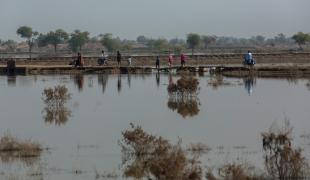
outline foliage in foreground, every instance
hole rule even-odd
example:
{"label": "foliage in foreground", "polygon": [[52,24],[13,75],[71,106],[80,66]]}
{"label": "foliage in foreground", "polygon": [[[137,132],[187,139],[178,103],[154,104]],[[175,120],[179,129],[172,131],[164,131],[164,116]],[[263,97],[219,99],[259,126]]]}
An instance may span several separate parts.
{"label": "foliage in foreground", "polygon": [[168,140],[147,133],[139,126],[130,125],[132,126],[130,130],[127,130],[122,133],[123,137],[122,141],[120,143],[122,147],[123,157],[124,175],[125,177],[140,178],[144,177],[149,179],[176,180],[188,180],[186,179],[197,180],[202,179],[202,169],[197,159],[199,157],[189,157],[186,151],[181,148],[181,144],[180,140],[177,144],[171,144]]}

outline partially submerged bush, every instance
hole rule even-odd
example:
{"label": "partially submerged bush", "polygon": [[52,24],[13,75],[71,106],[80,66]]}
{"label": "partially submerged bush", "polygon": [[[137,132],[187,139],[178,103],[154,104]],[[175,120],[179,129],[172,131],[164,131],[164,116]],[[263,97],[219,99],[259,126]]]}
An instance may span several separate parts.
{"label": "partially submerged bush", "polygon": [[6,162],[10,162],[15,160],[18,159],[22,160],[23,162],[30,163],[32,162],[33,158],[36,158],[40,156],[43,149],[42,148],[40,144],[33,142],[29,140],[21,140],[16,138],[9,134],[5,134],[0,140],[0,157],[1,161]]}
{"label": "partially submerged bush", "polygon": [[302,179],[309,176],[309,166],[306,159],[303,155],[301,149],[292,147],[292,137],[291,139],[292,129],[288,121],[286,121],[284,128],[280,130],[275,130],[271,129],[267,132],[262,133],[262,141],[264,153],[265,162],[265,166],[268,174],[274,178],[283,179]]}
{"label": "partially submerged bush", "polygon": [[191,76],[184,76],[184,75],[177,81],[176,85],[171,79],[167,89],[169,95],[169,99],[167,104],[170,109],[175,110],[184,117],[197,115],[199,112],[199,100],[197,96],[198,94],[199,86],[198,88],[199,83],[197,79]]}
{"label": "partially submerged bush", "polygon": [[186,152],[181,148],[181,144],[180,140],[177,144],[171,144],[168,140],[146,133],[140,126],[136,126],[132,125],[132,130],[127,130],[122,133],[123,137],[121,143],[123,155],[123,164],[125,168],[124,173],[125,177],[141,178],[145,177],[149,179],[172,180],[185,180],[189,179],[194,180],[198,180],[202,178],[202,170],[197,159],[193,158],[189,158]]}
{"label": "partially submerged bush", "polygon": [[53,122],[57,125],[61,125],[66,123],[71,115],[71,112],[65,105],[66,102],[71,99],[71,96],[69,92],[68,94],[68,89],[64,85],[62,86],[58,85],[60,86],[56,86],[53,88],[45,88],[42,94],[43,95],[42,99],[46,105],[42,112],[45,122],[53,123]]}
{"label": "partially submerged bush", "polygon": [[168,86],[168,91],[169,95],[186,96],[196,96],[198,92],[199,88],[199,83],[198,79],[197,79],[192,76],[184,76],[184,75],[177,81],[176,85],[175,83],[170,83]]}
{"label": "partially submerged bush", "polygon": [[62,85],[63,86],[59,85],[52,88],[45,88],[42,94],[43,96],[42,98],[45,103],[50,106],[60,106],[64,105],[67,101],[71,99],[71,96],[69,92],[68,94],[68,90],[66,86]]}

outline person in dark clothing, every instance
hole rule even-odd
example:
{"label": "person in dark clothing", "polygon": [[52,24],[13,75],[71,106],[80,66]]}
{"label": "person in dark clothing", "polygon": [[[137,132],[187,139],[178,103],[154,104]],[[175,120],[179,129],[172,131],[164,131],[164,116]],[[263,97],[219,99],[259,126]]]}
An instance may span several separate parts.
{"label": "person in dark clothing", "polygon": [[122,57],[120,52],[118,50],[117,52],[117,56],[116,59],[117,57],[117,62],[120,67],[121,64],[121,59]]}
{"label": "person in dark clothing", "polygon": [[78,54],[77,58],[75,62],[75,67],[79,66],[82,67],[83,67],[84,63],[83,57],[82,56],[80,52],[78,52]]}
{"label": "person in dark clothing", "polygon": [[160,67],[160,60],[158,55],[156,58],[156,68],[159,69]]}

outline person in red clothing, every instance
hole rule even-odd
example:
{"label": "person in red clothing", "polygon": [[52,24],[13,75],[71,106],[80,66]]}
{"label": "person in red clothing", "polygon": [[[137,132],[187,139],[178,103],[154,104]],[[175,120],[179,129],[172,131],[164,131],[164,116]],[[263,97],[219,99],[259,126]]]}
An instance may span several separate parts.
{"label": "person in red clothing", "polygon": [[169,67],[171,67],[173,62],[173,55],[171,54],[169,54],[168,59],[168,63]]}
{"label": "person in red clothing", "polygon": [[181,62],[181,66],[184,67],[185,66],[186,56],[182,53],[180,58]]}

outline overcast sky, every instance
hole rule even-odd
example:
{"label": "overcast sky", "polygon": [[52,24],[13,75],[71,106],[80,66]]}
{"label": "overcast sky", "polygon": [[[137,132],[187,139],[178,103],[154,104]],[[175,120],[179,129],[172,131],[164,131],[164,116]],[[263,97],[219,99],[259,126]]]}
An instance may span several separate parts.
{"label": "overcast sky", "polygon": [[19,40],[16,34],[16,30],[19,26],[26,25],[31,26],[35,30],[43,33],[60,28],[70,32],[76,29],[90,32],[92,37],[101,33],[111,33],[122,38],[134,39],[140,34],[155,38],[160,37],[172,38],[176,37],[183,38],[187,33],[192,32],[222,36],[249,37],[253,35],[263,35],[268,37],[272,37],[279,33],[283,33],[289,36],[298,31],[310,32],[310,0],[0,0],[0,39],[12,39]]}

